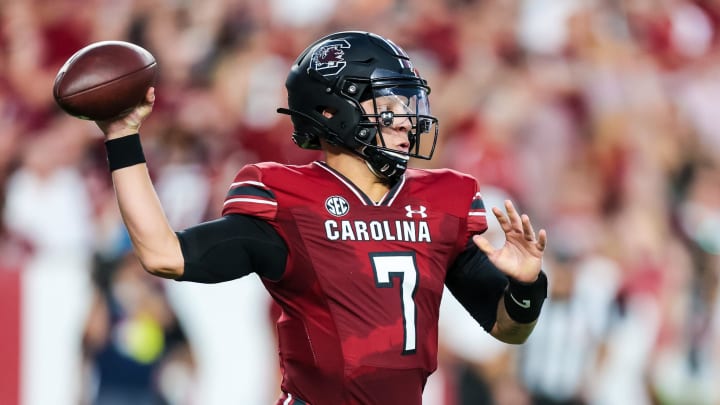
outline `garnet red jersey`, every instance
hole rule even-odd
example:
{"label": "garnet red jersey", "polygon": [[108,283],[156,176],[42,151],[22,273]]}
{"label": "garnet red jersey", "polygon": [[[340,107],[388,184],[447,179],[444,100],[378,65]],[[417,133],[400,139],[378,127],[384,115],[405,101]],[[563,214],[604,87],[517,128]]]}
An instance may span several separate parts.
{"label": "garnet red jersey", "polygon": [[263,279],[264,285],[282,309],[277,326],[284,395],[314,405],[367,404],[419,405],[426,380],[436,367],[439,306],[447,271],[472,234],[484,232],[487,228],[485,212],[476,182],[472,177],[450,170],[409,170],[380,202],[375,203],[343,176],[320,161],[304,166],[286,166],[270,162],[246,166],[237,175],[226,198],[223,214],[247,214],[267,220],[286,242],[289,254],[283,277],[278,281]]}

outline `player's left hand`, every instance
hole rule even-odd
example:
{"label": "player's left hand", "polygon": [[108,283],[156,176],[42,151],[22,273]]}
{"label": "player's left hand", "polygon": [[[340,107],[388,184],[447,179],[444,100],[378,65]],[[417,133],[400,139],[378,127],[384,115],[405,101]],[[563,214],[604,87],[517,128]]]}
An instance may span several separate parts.
{"label": "player's left hand", "polygon": [[473,241],[482,251],[486,253],[491,262],[502,272],[520,282],[531,283],[536,280],[541,270],[543,254],[547,243],[547,232],[542,228],[536,235],[529,218],[526,214],[519,215],[510,199],[505,201],[506,216],[498,207],[493,207],[492,210],[505,234],[505,244],[499,249],[495,249],[487,239],[479,235],[473,236]]}

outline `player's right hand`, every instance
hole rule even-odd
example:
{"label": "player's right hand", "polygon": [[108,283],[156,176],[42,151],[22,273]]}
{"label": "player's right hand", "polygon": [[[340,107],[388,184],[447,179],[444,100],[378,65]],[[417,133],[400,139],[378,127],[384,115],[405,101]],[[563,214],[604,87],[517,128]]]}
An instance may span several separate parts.
{"label": "player's right hand", "polygon": [[154,87],[149,87],[144,101],[128,114],[121,117],[102,121],[95,121],[104,134],[107,140],[118,138],[125,136],[134,134],[139,132],[139,129],[142,123],[152,111],[155,100],[155,91]]}

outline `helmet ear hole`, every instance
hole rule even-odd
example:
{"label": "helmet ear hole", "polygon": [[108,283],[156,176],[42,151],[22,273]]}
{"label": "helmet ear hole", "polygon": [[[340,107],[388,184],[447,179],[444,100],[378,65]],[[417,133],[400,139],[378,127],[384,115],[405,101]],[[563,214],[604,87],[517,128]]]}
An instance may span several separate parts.
{"label": "helmet ear hole", "polygon": [[325,118],[330,119],[337,113],[337,109],[330,107],[319,107],[317,111],[325,117]]}

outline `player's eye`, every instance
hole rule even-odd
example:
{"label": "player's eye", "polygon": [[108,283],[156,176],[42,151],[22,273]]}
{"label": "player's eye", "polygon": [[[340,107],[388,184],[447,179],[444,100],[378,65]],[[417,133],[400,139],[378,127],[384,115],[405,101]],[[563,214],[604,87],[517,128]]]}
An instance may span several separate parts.
{"label": "player's eye", "polygon": [[391,97],[384,97],[377,100],[376,104],[376,108],[378,113],[389,111],[402,114],[411,113],[411,109],[409,105],[410,99],[406,97],[393,96]]}

